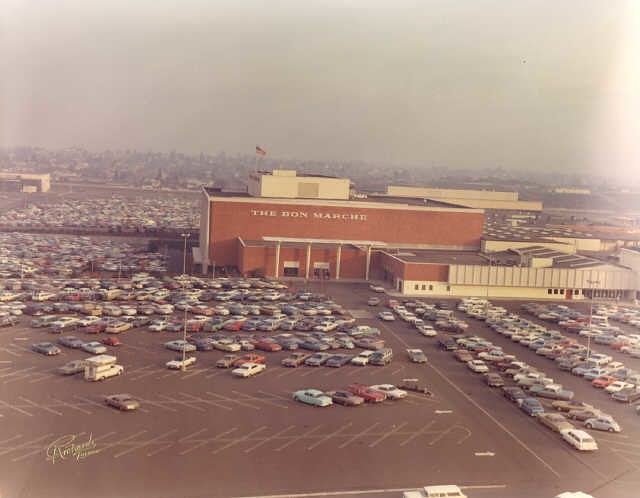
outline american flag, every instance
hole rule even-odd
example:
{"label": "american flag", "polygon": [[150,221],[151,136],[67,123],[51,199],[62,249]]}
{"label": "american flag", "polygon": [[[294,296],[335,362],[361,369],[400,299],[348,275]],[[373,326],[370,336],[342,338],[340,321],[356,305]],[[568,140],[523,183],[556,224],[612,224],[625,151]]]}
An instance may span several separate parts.
{"label": "american flag", "polygon": [[263,156],[265,156],[267,154],[265,150],[258,146],[256,146],[256,154]]}

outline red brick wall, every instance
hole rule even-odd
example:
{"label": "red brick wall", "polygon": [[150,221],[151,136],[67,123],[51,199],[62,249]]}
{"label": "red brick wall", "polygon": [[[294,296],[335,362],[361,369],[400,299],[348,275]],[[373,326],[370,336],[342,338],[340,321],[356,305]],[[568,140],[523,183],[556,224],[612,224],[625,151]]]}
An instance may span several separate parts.
{"label": "red brick wall", "polygon": [[384,270],[391,273],[396,277],[405,280],[432,281],[448,282],[448,276],[449,266],[445,264],[409,263],[405,263],[389,255],[382,253],[375,253],[372,259],[372,265],[377,269],[373,277],[379,279],[383,278]]}
{"label": "red brick wall", "polygon": [[[484,217],[482,213],[470,212],[424,211],[406,211],[394,209],[365,209],[356,207],[308,206],[293,203],[285,204],[230,202],[212,202],[210,222],[210,259],[215,261],[217,265],[239,265],[236,241],[237,236],[245,240],[261,240],[263,236],[355,240],[370,240],[406,244],[467,247],[479,247]],[[319,219],[314,217],[314,212],[325,216],[342,215],[354,215],[356,219]],[[307,213],[307,217],[293,217],[291,213]],[[365,214],[366,219],[357,219]]]}

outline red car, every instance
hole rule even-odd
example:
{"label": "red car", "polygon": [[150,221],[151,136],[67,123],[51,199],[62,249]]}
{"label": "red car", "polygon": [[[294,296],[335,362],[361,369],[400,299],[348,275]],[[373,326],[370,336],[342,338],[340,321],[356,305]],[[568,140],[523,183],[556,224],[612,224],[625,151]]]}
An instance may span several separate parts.
{"label": "red car", "polygon": [[107,337],[101,341],[103,344],[111,346],[119,346],[123,344],[121,340],[116,337]]}
{"label": "red car", "polygon": [[282,346],[271,339],[263,339],[255,342],[254,344],[255,348],[265,351],[274,352],[282,350]]}
{"label": "red car", "polygon": [[384,401],[386,398],[386,394],[380,391],[373,389],[366,385],[360,384],[353,384],[348,386],[346,390],[357,396],[364,398],[366,402],[376,403]]}
{"label": "red car", "polygon": [[103,322],[97,322],[93,324],[92,324],[85,328],[85,332],[92,334],[97,334],[105,331],[107,326],[107,324]]}
{"label": "red car", "polygon": [[619,379],[616,378],[612,376],[607,375],[603,375],[603,376],[597,378],[592,381],[592,386],[598,388],[603,388],[607,387],[611,384]]}
{"label": "red car", "polygon": [[226,330],[233,331],[238,331],[242,329],[244,322],[242,321],[236,321],[234,322],[228,323],[222,327]]}
{"label": "red car", "polygon": [[246,363],[254,363],[263,364],[267,361],[265,356],[251,353],[244,355],[237,359],[232,363],[233,367],[237,367],[242,365]]}

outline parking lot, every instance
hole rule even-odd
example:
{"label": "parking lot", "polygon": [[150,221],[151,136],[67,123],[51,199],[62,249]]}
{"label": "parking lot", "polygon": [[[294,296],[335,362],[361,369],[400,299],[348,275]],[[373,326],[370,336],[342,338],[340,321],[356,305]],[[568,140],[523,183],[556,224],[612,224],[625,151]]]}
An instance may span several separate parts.
{"label": "parking lot", "polygon": [[[86,382],[81,376],[60,377],[53,370],[69,360],[87,357],[82,351],[64,348],[59,356],[45,357],[30,350],[31,343],[53,339],[46,330],[30,328],[24,318],[19,326],[0,330],[0,484],[4,496],[37,497],[45,495],[147,497],[174,496],[257,496],[326,493],[312,496],[399,496],[401,490],[437,483],[457,483],[472,497],[553,496],[561,491],[581,489],[597,496],[625,497],[640,478],[636,415],[566,372],[553,372],[583,400],[604,405],[625,427],[621,434],[597,433],[600,451],[583,455],[564,444],[557,436],[526,415],[446,352],[436,348],[437,338],[423,337],[402,321],[382,323],[375,316],[379,307],[366,306],[371,294],[365,284],[324,284],[324,291],[356,317],[359,324],[376,325],[396,355],[390,365],[286,368],[279,365],[289,351],[267,353],[267,371],[248,379],[235,378],[228,370],[214,368],[223,351],[197,351],[197,362],[185,372],[167,370],[164,363],[176,356],[162,345],[182,335],[168,332],[150,333],[144,327],[119,334],[124,345],[109,350],[125,368],[124,375],[97,383]],[[429,386],[432,396],[410,391],[406,399],[365,406],[316,408],[292,401],[292,392],[308,387],[328,391],[358,382],[364,384],[397,383],[412,377]],[[533,365],[549,370],[549,362],[489,329],[483,322],[470,321],[469,334],[483,335]],[[141,401],[140,409],[124,414],[103,404],[105,394],[128,392]],[[411,364],[403,351],[410,347],[423,348],[429,360],[427,364]],[[71,444],[79,445],[77,451],[64,451]],[[80,332],[73,332],[84,339],[95,338]]]}

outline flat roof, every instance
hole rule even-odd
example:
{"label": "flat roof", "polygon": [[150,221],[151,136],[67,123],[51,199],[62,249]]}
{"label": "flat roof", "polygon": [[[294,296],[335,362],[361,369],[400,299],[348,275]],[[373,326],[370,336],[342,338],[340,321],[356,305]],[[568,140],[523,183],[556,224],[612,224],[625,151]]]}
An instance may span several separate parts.
{"label": "flat roof", "polygon": [[378,250],[380,252],[385,253],[403,262],[410,263],[450,264],[488,265],[488,259],[477,252],[467,251],[426,250],[420,249]]}
{"label": "flat roof", "polygon": [[203,186],[203,192],[210,198],[220,198],[245,200],[253,202],[265,202],[274,201],[291,204],[299,203],[303,204],[309,202],[322,203],[326,205],[350,204],[354,207],[369,205],[368,207],[377,207],[386,204],[394,206],[395,209],[405,206],[408,208],[423,208],[426,210],[444,210],[462,212],[469,212],[484,213],[483,209],[470,208],[465,206],[428,199],[422,198],[400,197],[395,197],[383,195],[367,195],[367,197],[360,197],[344,199],[302,198],[303,197],[290,198],[282,197],[252,196],[247,191],[227,190],[215,187]]}

